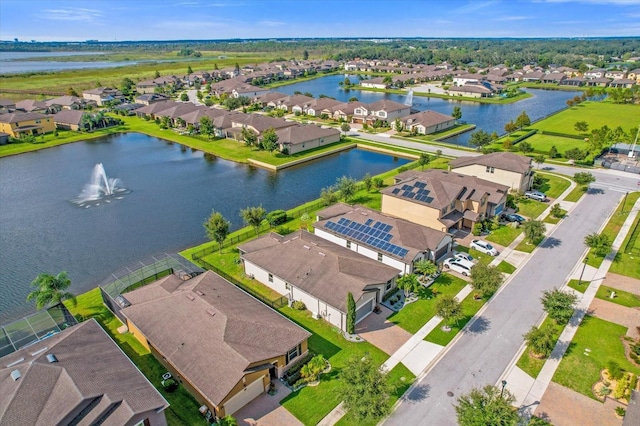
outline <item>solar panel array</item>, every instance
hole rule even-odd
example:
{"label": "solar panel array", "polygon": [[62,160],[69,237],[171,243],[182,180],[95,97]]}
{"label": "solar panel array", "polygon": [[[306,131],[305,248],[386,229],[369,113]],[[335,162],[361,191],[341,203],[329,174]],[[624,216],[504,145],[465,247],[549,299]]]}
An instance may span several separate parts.
{"label": "solar panel array", "polygon": [[373,219],[368,219],[364,225],[344,218],[340,218],[337,223],[332,221],[328,221],[325,226],[327,228],[342,235],[358,241],[399,257],[403,257],[407,254],[409,250],[389,242],[392,236],[389,232],[393,226],[377,221],[374,223]]}
{"label": "solar panel array", "polygon": [[412,185],[405,184],[399,188],[395,188],[391,193],[407,198],[427,203],[430,203],[435,199],[429,195],[431,190],[426,189],[426,183],[422,182],[417,182]]}

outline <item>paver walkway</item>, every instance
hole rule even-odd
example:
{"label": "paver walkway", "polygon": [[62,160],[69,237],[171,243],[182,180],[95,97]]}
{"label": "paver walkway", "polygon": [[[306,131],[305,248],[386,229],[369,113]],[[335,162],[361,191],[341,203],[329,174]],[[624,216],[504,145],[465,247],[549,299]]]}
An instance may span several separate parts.
{"label": "paver walkway", "polygon": [[277,392],[274,396],[264,393],[260,395],[250,403],[235,413],[234,416],[237,419],[239,426],[302,426],[302,423],[285,408],[279,402],[292,392],[284,384],[277,380],[271,382],[276,386]]}
{"label": "paver walkway", "polygon": [[393,314],[392,310],[380,305],[381,312],[379,314],[373,313],[369,315],[356,326],[356,333],[365,340],[382,350],[386,353],[390,355],[397,351],[404,344],[411,338],[411,334],[397,325],[387,320],[388,317]]}
{"label": "paver walkway", "polygon": [[[638,295],[640,295],[640,280],[633,278],[609,272],[604,280],[603,285]],[[640,259],[637,261],[640,262]]]}
{"label": "paver walkway", "polygon": [[640,309],[627,307],[615,303],[600,299],[594,298],[589,308],[589,314],[607,321],[622,325],[628,328],[626,335],[635,339],[640,337],[637,328],[640,324]]}
{"label": "paver walkway", "polygon": [[615,407],[623,405],[612,400],[608,399],[606,403],[599,402],[560,385],[555,383],[550,383],[536,411],[537,415],[546,418],[555,426],[615,426],[622,425],[622,419],[618,419],[615,415]]}

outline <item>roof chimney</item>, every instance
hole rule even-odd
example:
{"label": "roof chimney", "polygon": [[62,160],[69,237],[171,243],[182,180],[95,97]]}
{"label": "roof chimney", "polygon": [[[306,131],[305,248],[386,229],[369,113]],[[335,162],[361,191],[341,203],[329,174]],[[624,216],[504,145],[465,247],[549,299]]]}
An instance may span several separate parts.
{"label": "roof chimney", "polygon": [[52,354],[47,354],[46,358],[49,363],[54,363],[58,362],[56,355]]}
{"label": "roof chimney", "polygon": [[14,381],[16,381],[21,378],[21,374],[18,369],[11,371],[11,376]]}

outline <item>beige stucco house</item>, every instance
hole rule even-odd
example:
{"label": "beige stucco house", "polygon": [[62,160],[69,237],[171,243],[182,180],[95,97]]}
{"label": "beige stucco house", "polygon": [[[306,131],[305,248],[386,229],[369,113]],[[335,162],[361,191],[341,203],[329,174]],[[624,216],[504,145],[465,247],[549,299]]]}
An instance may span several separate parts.
{"label": "beige stucco house", "polygon": [[14,112],[0,115],[0,132],[7,133],[12,137],[17,138],[23,135],[40,135],[55,131],[55,124],[52,116],[34,112]]}
{"label": "beige stucco house", "polygon": [[449,165],[451,172],[472,176],[476,176],[485,180],[508,186],[510,189],[522,192],[526,191],[530,189],[533,181],[533,172],[532,159],[528,157],[508,152],[497,152],[479,156],[470,156],[460,157],[451,161]]}

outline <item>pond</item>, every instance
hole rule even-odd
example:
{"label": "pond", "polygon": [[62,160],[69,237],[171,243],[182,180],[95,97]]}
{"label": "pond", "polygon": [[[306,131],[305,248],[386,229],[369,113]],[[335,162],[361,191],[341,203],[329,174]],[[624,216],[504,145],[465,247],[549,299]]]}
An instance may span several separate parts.
{"label": "pond", "polygon": [[[432,110],[448,115],[452,113],[454,106],[459,106],[462,111],[462,120],[476,125],[478,129],[482,129],[490,133],[495,131],[499,134],[504,134],[504,125],[509,121],[516,118],[522,111],[526,111],[531,120],[534,121],[566,108],[566,101],[576,96],[576,92],[570,91],[531,89],[525,89],[532,97],[510,104],[486,104],[475,102],[413,96],[413,107],[417,110]],[[405,104],[406,96],[402,95],[356,90],[345,90],[338,84],[345,79],[345,75],[332,75],[308,81],[280,87],[273,90],[287,94],[292,94],[296,91],[312,93],[315,97],[323,94],[345,102],[353,96],[364,102],[369,103],[384,99],[388,99]],[[446,142],[456,144],[467,145],[470,135],[470,131],[455,137],[447,139]],[[352,81],[357,81],[357,76],[349,76]]]}
{"label": "pond", "polygon": [[[219,159],[206,160],[200,152],[138,133],[127,133],[0,159],[0,258],[3,264],[0,279],[0,324],[32,311],[31,305],[24,302],[30,283],[41,272],[55,274],[66,269],[72,281],[71,291],[77,294],[90,289],[110,274],[141,259],[146,259],[155,254],[175,252],[206,241],[203,223],[213,209],[222,213],[235,230],[243,225],[238,213],[241,208],[262,205],[267,211],[291,208],[318,197],[321,188],[334,184],[338,176],[347,175],[360,180],[368,171],[373,175],[407,164],[408,160],[363,150],[354,149],[274,173],[266,170]],[[79,195],[98,163],[102,163],[108,179],[117,178],[128,192],[111,198],[109,202],[76,204],[71,201]]]}

